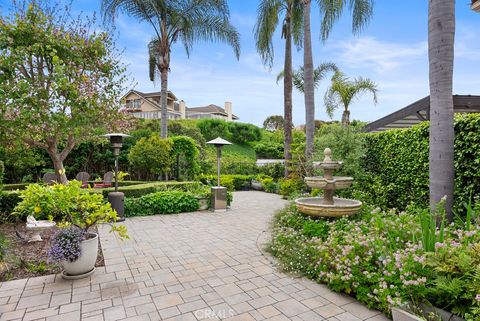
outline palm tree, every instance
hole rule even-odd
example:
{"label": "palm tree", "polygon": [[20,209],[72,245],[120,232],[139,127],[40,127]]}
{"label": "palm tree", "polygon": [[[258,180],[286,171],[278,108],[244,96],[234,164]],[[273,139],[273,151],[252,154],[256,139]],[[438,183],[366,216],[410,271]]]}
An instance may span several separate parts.
{"label": "palm tree", "polygon": [[377,95],[378,89],[376,84],[371,80],[367,78],[361,78],[363,77],[356,78],[352,81],[341,72],[336,72],[332,78],[332,82],[330,87],[325,94],[325,104],[327,113],[332,119],[334,110],[343,106],[342,123],[343,127],[348,127],[350,123],[350,113],[349,109],[350,105],[354,99],[359,97],[362,94],[366,92],[371,92],[373,95],[373,100],[376,105],[377,101]]}
{"label": "palm tree", "polygon": [[228,6],[226,0],[102,0],[102,10],[105,20],[113,20],[117,12],[121,10],[141,21],[146,21],[154,28],[154,36],[148,45],[149,57],[150,77],[152,81],[160,79],[161,83],[161,134],[162,138],[167,138],[167,123],[168,119],[167,110],[168,73],[170,69],[171,48],[178,40],[182,43],[188,56],[195,41],[219,41],[231,45],[238,60],[240,52],[239,32],[230,24]]}
{"label": "palm tree", "polygon": [[284,69],[285,73],[284,82],[284,136],[285,175],[286,179],[290,173],[288,168],[292,158],[291,152],[292,134],[292,93],[293,89],[292,80],[292,40],[297,46],[301,44],[302,34],[302,6],[300,0],[261,0],[258,9],[257,21],[254,32],[257,50],[261,57],[264,64],[272,68],[274,53],[272,38],[280,20],[282,21],[281,37],[285,40],[285,52]]}
{"label": "palm tree", "polygon": [[[314,92],[315,86],[313,60],[311,37],[310,16],[311,6],[311,0],[303,0],[304,10],[304,80],[304,95],[306,123],[306,147],[305,152],[307,159],[313,154],[313,144],[315,125],[314,121],[315,115],[315,109]],[[347,0],[319,0],[319,2],[322,19],[321,31],[323,40],[326,40],[335,22],[339,19],[347,4]],[[373,14],[373,0],[349,0],[349,7],[353,17],[352,24],[352,30],[354,34],[359,33],[369,22]]]}
{"label": "palm tree", "polygon": [[[335,72],[339,71],[338,67],[332,62],[326,62],[328,63],[323,63],[319,66],[314,69],[313,77],[314,79],[314,88],[317,89],[320,83],[324,78],[328,72]],[[292,74],[293,84],[294,86],[299,92],[304,93],[304,68],[302,65],[298,70],[294,70]],[[284,78],[284,71],[282,70],[277,76],[277,83]]]}
{"label": "palm tree", "polygon": [[445,207],[447,220],[451,221],[453,217],[452,212],[454,185],[454,146],[453,107],[452,87],[453,82],[454,46],[455,24],[455,0],[450,0],[429,1],[428,34],[429,60],[430,104],[429,178],[430,182],[430,206],[433,211],[443,196],[447,196]]}

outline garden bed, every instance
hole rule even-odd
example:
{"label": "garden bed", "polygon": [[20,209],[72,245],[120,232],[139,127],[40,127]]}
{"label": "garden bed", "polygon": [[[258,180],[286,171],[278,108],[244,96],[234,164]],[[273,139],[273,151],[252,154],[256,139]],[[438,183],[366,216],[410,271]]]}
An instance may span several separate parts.
{"label": "garden bed", "polygon": [[[33,242],[29,243],[17,236],[16,231],[22,236],[27,237],[27,232],[25,227],[25,223],[9,223],[0,225],[0,234],[4,235],[7,240],[6,252],[4,262],[0,262],[0,282],[5,281],[34,277],[44,275],[60,273],[62,268],[57,264],[48,264],[48,251],[51,237],[55,234],[56,228],[50,230],[42,233],[43,242]],[[96,265],[97,267],[104,266],[103,252],[100,244]],[[92,228],[92,231],[96,232],[96,229]]]}

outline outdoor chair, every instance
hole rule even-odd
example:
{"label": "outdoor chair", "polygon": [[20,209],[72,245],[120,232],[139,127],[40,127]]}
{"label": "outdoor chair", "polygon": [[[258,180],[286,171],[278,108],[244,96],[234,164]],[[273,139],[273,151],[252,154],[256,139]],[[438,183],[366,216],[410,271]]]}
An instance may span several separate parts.
{"label": "outdoor chair", "polygon": [[43,182],[48,185],[52,185],[58,182],[58,178],[56,174],[54,173],[45,173],[43,176]]}
{"label": "outdoor chair", "polygon": [[76,180],[77,180],[83,183],[82,184],[81,187],[84,188],[88,187],[88,181],[90,177],[90,175],[86,172],[79,172],[76,176]]}
{"label": "outdoor chair", "polygon": [[114,173],[110,171],[104,174],[104,178],[102,183],[96,183],[94,184],[94,188],[100,188],[111,187],[112,185],[113,177]]}

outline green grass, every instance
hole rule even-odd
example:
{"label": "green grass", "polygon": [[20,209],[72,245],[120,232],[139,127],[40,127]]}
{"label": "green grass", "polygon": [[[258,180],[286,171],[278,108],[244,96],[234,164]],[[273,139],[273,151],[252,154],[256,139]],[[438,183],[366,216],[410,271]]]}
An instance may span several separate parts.
{"label": "green grass", "polygon": [[[248,145],[233,144],[229,145],[223,147],[222,152],[222,158],[226,161],[231,160],[237,162],[256,162],[256,155],[255,151],[252,147]],[[208,146],[206,151],[207,159],[216,161],[216,151],[214,146]]]}

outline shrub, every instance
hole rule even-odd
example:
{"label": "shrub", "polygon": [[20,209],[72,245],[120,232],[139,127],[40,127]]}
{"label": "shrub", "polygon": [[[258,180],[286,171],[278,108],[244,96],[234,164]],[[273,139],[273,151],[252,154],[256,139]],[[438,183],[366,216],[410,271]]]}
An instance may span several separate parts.
{"label": "shrub", "polygon": [[167,174],[171,171],[171,167],[173,163],[173,158],[171,157],[172,147],[172,141],[168,139],[162,139],[156,134],[154,134],[148,138],[141,138],[130,150],[128,157],[129,162],[143,178],[156,177],[163,174]]}
{"label": "shrub", "polygon": [[0,161],[0,190],[2,189],[3,185],[4,176],[5,172],[5,167],[3,161]]}
{"label": "shrub", "polygon": [[172,144],[172,156],[175,160],[174,165],[174,172],[178,180],[181,178],[192,179],[200,173],[200,167],[198,161],[199,151],[197,146],[195,142],[192,138],[184,136],[176,136],[171,138]]}
{"label": "shrub", "polygon": [[[316,219],[300,214],[294,204],[277,214],[274,221],[271,249],[285,270],[299,272],[311,278],[325,283],[334,290],[352,295],[365,304],[388,313],[391,306],[398,306],[410,301],[416,303],[429,302],[441,308],[445,308],[469,321],[479,320],[480,315],[478,294],[480,293],[480,224],[472,224],[470,230],[459,229],[453,225],[444,227],[444,242],[438,239],[433,252],[425,252],[422,242],[421,218],[417,215],[418,209],[410,208],[407,212],[383,211],[364,206],[360,214],[351,218],[325,219]],[[436,234],[442,234],[438,228]]]}
{"label": "shrub", "polygon": [[231,135],[229,129],[228,122],[223,120],[215,119],[202,119],[197,122],[197,126],[202,134],[206,141],[212,140],[218,137],[220,137],[227,140],[231,139]]}
{"label": "shrub", "polygon": [[279,182],[279,192],[284,198],[288,198],[291,194],[303,192],[306,186],[303,180],[295,179],[281,179]]}
{"label": "shrub", "polygon": [[271,164],[266,164],[258,167],[258,171],[260,174],[264,174],[269,176],[273,178],[275,180],[277,180],[284,177],[285,166],[281,163],[269,163]]}
{"label": "shrub", "polygon": [[253,145],[258,158],[261,159],[280,159],[284,157],[284,148],[282,144],[280,143],[276,143],[260,142]]}
{"label": "shrub", "polygon": [[260,128],[254,125],[250,124],[235,122],[228,123],[228,128],[233,141],[240,144],[245,144],[251,142],[259,141],[262,136]]}
{"label": "shrub", "polygon": [[8,246],[8,244],[9,244],[7,239],[1,232],[0,234],[0,263],[2,263],[4,261],[6,254]]}
{"label": "shrub", "polygon": [[[366,151],[363,166],[367,174],[364,181],[355,187],[365,199],[384,208],[389,207],[404,209],[412,202],[421,207],[428,207],[429,197],[429,125],[427,121],[408,129],[396,130],[390,130],[383,132],[366,134]],[[455,153],[454,157],[455,177],[454,210],[460,210],[463,203],[468,202],[472,195],[480,195],[480,173],[478,159],[480,159],[480,114],[464,114],[455,116]]]}
{"label": "shrub", "polygon": [[[141,184],[121,186],[118,189],[119,191],[124,193],[125,197],[129,198],[133,198],[140,197],[144,195],[160,191],[175,190],[187,190],[199,183],[195,182],[178,182],[174,181],[164,182],[159,181],[157,182],[152,182]],[[94,193],[102,193],[105,199],[107,198],[110,192],[114,191],[113,187],[109,188],[95,189],[88,190],[91,192]]]}
{"label": "shrub", "polygon": [[0,223],[1,223],[14,220],[14,216],[10,215],[13,211],[15,207],[21,200],[20,195],[18,192],[12,191],[0,191]]}
{"label": "shrub", "polygon": [[136,199],[128,198],[125,201],[125,212],[126,216],[142,216],[160,214],[167,214],[185,212],[190,212],[198,210],[199,206],[199,202],[193,193],[177,191],[166,191],[164,192],[159,192],[146,195]]}
{"label": "shrub", "polygon": [[[251,186],[251,182],[254,177],[253,175],[221,175],[221,179],[220,184],[225,187],[230,191],[241,190],[248,190]],[[217,182],[217,175],[202,175],[199,180],[204,184],[211,186],[216,186]]]}

